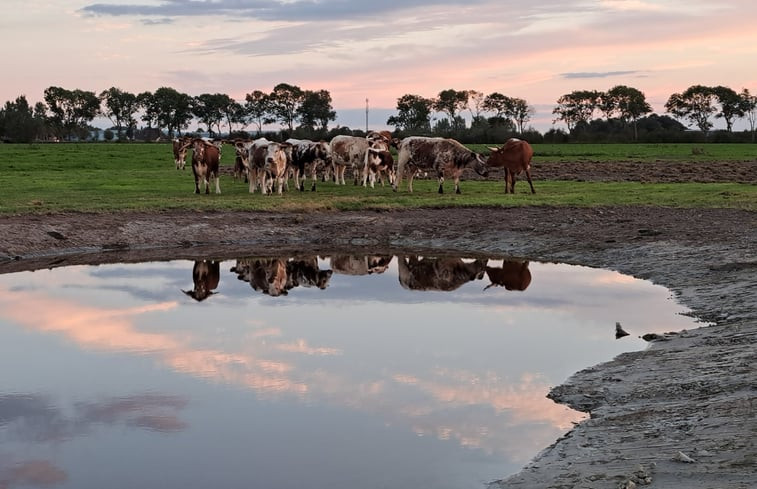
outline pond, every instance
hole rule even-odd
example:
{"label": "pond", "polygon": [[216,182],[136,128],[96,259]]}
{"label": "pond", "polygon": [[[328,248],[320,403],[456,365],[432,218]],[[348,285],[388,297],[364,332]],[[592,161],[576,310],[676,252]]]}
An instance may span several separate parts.
{"label": "pond", "polygon": [[[667,289],[611,271],[575,266],[491,258],[396,256],[256,257],[224,261],[180,261],[73,267],[0,275],[0,487],[113,488],[251,488],[478,488],[513,473],[586,416],[546,399],[548,391],[576,371],[610,359],[622,352],[645,349],[641,334],[697,327]],[[616,340],[615,323],[620,322],[629,335]]]}

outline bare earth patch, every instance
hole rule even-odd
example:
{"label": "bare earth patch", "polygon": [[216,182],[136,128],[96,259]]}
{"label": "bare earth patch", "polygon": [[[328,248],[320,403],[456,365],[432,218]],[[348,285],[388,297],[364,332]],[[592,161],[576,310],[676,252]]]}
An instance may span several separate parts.
{"label": "bare earth patch", "polygon": [[[369,253],[417,250],[428,253],[455,253],[525,257],[535,261],[556,261],[613,269],[666,286],[700,319],[714,324],[653,341],[646,351],[624,354],[607,363],[585,369],[551,391],[549,397],[592,415],[541,454],[520,473],[494,485],[503,487],[626,488],[757,488],[757,378],[755,374],[757,330],[757,213],[736,210],[617,207],[594,208],[534,207],[506,209],[446,209],[388,212],[295,213],[259,213],[237,212],[201,213],[173,212],[100,214],[71,213],[39,216],[0,216],[0,273],[69,265],[177,259],[236,258],[240,256],[306,252],[327,253],[357,246]],[[614,334],[614,325],[608,325],[608,335]]]}

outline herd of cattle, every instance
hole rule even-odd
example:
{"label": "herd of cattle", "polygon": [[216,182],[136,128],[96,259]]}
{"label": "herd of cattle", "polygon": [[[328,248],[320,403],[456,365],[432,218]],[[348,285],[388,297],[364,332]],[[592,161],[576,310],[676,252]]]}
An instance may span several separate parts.
{"label": "herd of cattle", "polygon": [[[322,290],[326,289],[333,274],[356,275],[382,274],[388,269],[394,257],[390,256],[366,256],[336,255],[327,258],[330,268],[320,269],[317,256],[283,258],[279,257],[262,257],[238,259],[230,270],[239,280],[249,283],[254,290],[270,296],[285,296],[294,287],[315,287]],[[397,256],[398,277],[400,285],[407,290],[432,291],[453,291],[470,281],[481,280],[486,275],[491,283],[483,289],[500,286],[508,290],[523,291],[531,284],[531,275],[528,261],[510,260],[506,259],[498,266],[486,259],[467,261],[457,257],[422,257],[413,256]],[[194,290],[184,292],[197,301],[205,300],[218,288],[220,280],[220,261],[203,260],[194,262],[193,273]]]}
{"label": "herd of cattle", "polygon": [[[531,160],[534,152],[528,142],[514,138],[508,139],[502,147],[488,148],[491,152],[486,160],[479,154],[467,148],[454,139],[413,136],[398,140],[387,131],[372,131],[365,137],[338,135],[329,142],[298,139],[289,139],[283,142],[275,142],[262,138],[251,140],[222,140],[210,141],[200,138],[181,138],[173,140],[173,150],[176,169],[184,169],[188,151],[192,149],[192,167],[195,183],[195,193],[200,193],[200,184],[204,185],[205,194],[209,193],[211,184],[215,182],[215,192],[220,193],[219,177],[222,144],[232,144],[235,150],[234,176],[249,182],[249,192],[273,193],[275,184],[277,194],[281,194],[292,177],[297,190],[304,190],[308,172],[312,181],[311,190],[315,191],[318,177],[330,178],[339,185],[345,185],[345,170],[351,170],[355,184],[374,187],[377,178],[383,186],[386,179],[394,190],[398,189],[404,176],[408,178],[408,191],[413,192],[413,178],[420,173],[438,177],[439,193],[443,193],[444,176],[454,178],[455,193],[460,193],[459,182],[462,173],[467,167],[486,177],[490,168],[503,168],[505,172],[505,193],[514,193],[515,177],[524,172],[533,194],[535,192],[531,179]],[[392,149],[397,153],[396,166]]]}

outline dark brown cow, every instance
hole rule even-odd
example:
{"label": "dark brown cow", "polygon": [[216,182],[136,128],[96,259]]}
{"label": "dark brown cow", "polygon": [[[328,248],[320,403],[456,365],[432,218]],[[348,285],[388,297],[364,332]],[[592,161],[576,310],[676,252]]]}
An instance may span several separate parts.
{"label": "dark brown cow", "polygon": [[191,142],[193,150],[192,165],[195,183],[195,193],[200,193],[200,181],[204,184],[206,194],[209,194],[210,181],[215,179],[216,194],[220,194],[219,172],[220,150],[217,146],[200,138],[196,138]]}
{"label": "dark brown cow", "polygon": [[[304,182],[306,178],[306,169],[310,167],[312,182],[311,191],[316,191],[316,186],[317,174],[319,167],[331,166],[331,151],[329,143],[322,141],[315,141],[300,139],[287,139],[285,142],[292,145],[291,158],[291,163],[294,170],[295,180],[295,184],[300,191],[304,191]],[[299,181],[301,176],[302,182]]]}
{"label": "dark brown cow", "polygon": [[295,287],[316,287],[322,290],[326,288],[333,273],[331,269],[321,270],[318,265],[317,257],[307,257],[293,258],[287,261],[287,271],[288,275],[287,288],[291,289]]}
{"label": "dark brown cow", "polygon": [[202,301],[214,293],[213,290],[218,287],[220,279],[220,262],[203,260],[194,262],[192,277],[193,276],[194,289],[190,291],[182,291],[197,301]]}
{"label": "dark brown cow", "polygon": [[402,287],[409,290],[434,291],[454,291],[467,282],[483,279],[487,260],[477,260],[467,263],[460,258],[443,257],[437,258],[410,256],[398,257],[399,281]]}
{"label": "dark brown cow", "polygon": [[514,193],[515,177],[521,173],[525,172],[532,194],[535,193],[531,177],[531,162],[533,155],[533,150],[531,146],[528,142],[516,138],[512,138],[506,141],[502,148],[489,148],[491,154],[486,162],[487,166],[492,167],[501,167],[505,169],[505,193]]}
{"label": "dark brown cow", "polygon": [[482,176],[487,176],[487,167],[480,155],[468,149],[454,139],[419,137],[407,137],[400,143],[396,179],[392,186],[395,191],[399,188],[403,175],[409,168],[408,183],[408,190],[412,193],[412,182],[416,173],[420,171],[435,172],[439,182],[439,193],[443,193],[443,184],[445,175],[454,177],[455,193],[460,194],[459,179],[464,169],[469,167]]}
{"label": "dark brown cow", "polygon": [[483,289],[486,290],[493,286],[503,286],[506,290],[513,291],[524,291],[530,285],[532,277],[529,268],[529,261],[503,260],[502,267],[494,267],[486,266],[486,273],[491,283]]}
{"label": "dark brown cow", "polygon": [[176,167],[177,170],[185,168],[186,157],[188,148],[191,144],[191,138],[181,137],[182,138],[173,139],[172,144],[173,154]]}

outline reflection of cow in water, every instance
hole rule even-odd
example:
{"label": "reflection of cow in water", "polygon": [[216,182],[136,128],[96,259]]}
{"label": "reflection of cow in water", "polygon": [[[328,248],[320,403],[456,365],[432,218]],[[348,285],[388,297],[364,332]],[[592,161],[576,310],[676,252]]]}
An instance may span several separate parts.
{"label": "reflection of cow in water", "polygon": [[280,258],[254,258],[238,259],[236,265],[230,270],[237,274],[239,280],[248,281],[253,289],[274,297],[288,294],[288,291],[295,287],[316,287],[320,289],[326,289],[333,270],[323,270],[319,269],[316,257],[307,257],[305,258],[293,258],[288,260]]}
{"label": "reflection of cow in water", "polygon": [[336,273],[348,275],[358,275],[379,274],[385,272],[388,268],[392,260],[393,256],[366,256],[344,255],[336,255],[330,257],[330,263],[332,270]]}
{"label": "reflection of cow in water", "polygon": [[217,288],[220,280],[220,262],[203,260],[204,261],[195,261],[192,272],[194,287],[193,291],[182,291],[197,301],[202,301],[214,293],[213,290]]}
{"label": "reflection of cow in water", "polygon": [[483,289],[485,290],[493,286],[502,286],[511,291],[523,291],[531,284],[531,274],[528,267],[530,262],[526,261],[504,260],[501,267],[494,267],[486,266],[486,273],[491,283]]}
{"label": "reflection of cow in water", "polygon": [[478,259],[472,262],[465,262],[460,258],[452,258],[448,257],[436,258],[409,256],[398,257],[399,281],[403,288],[413,290],[427,290],[450,291],[455,290],[464,284],[470,281],[482,279],[484,275],[487,259]]}

